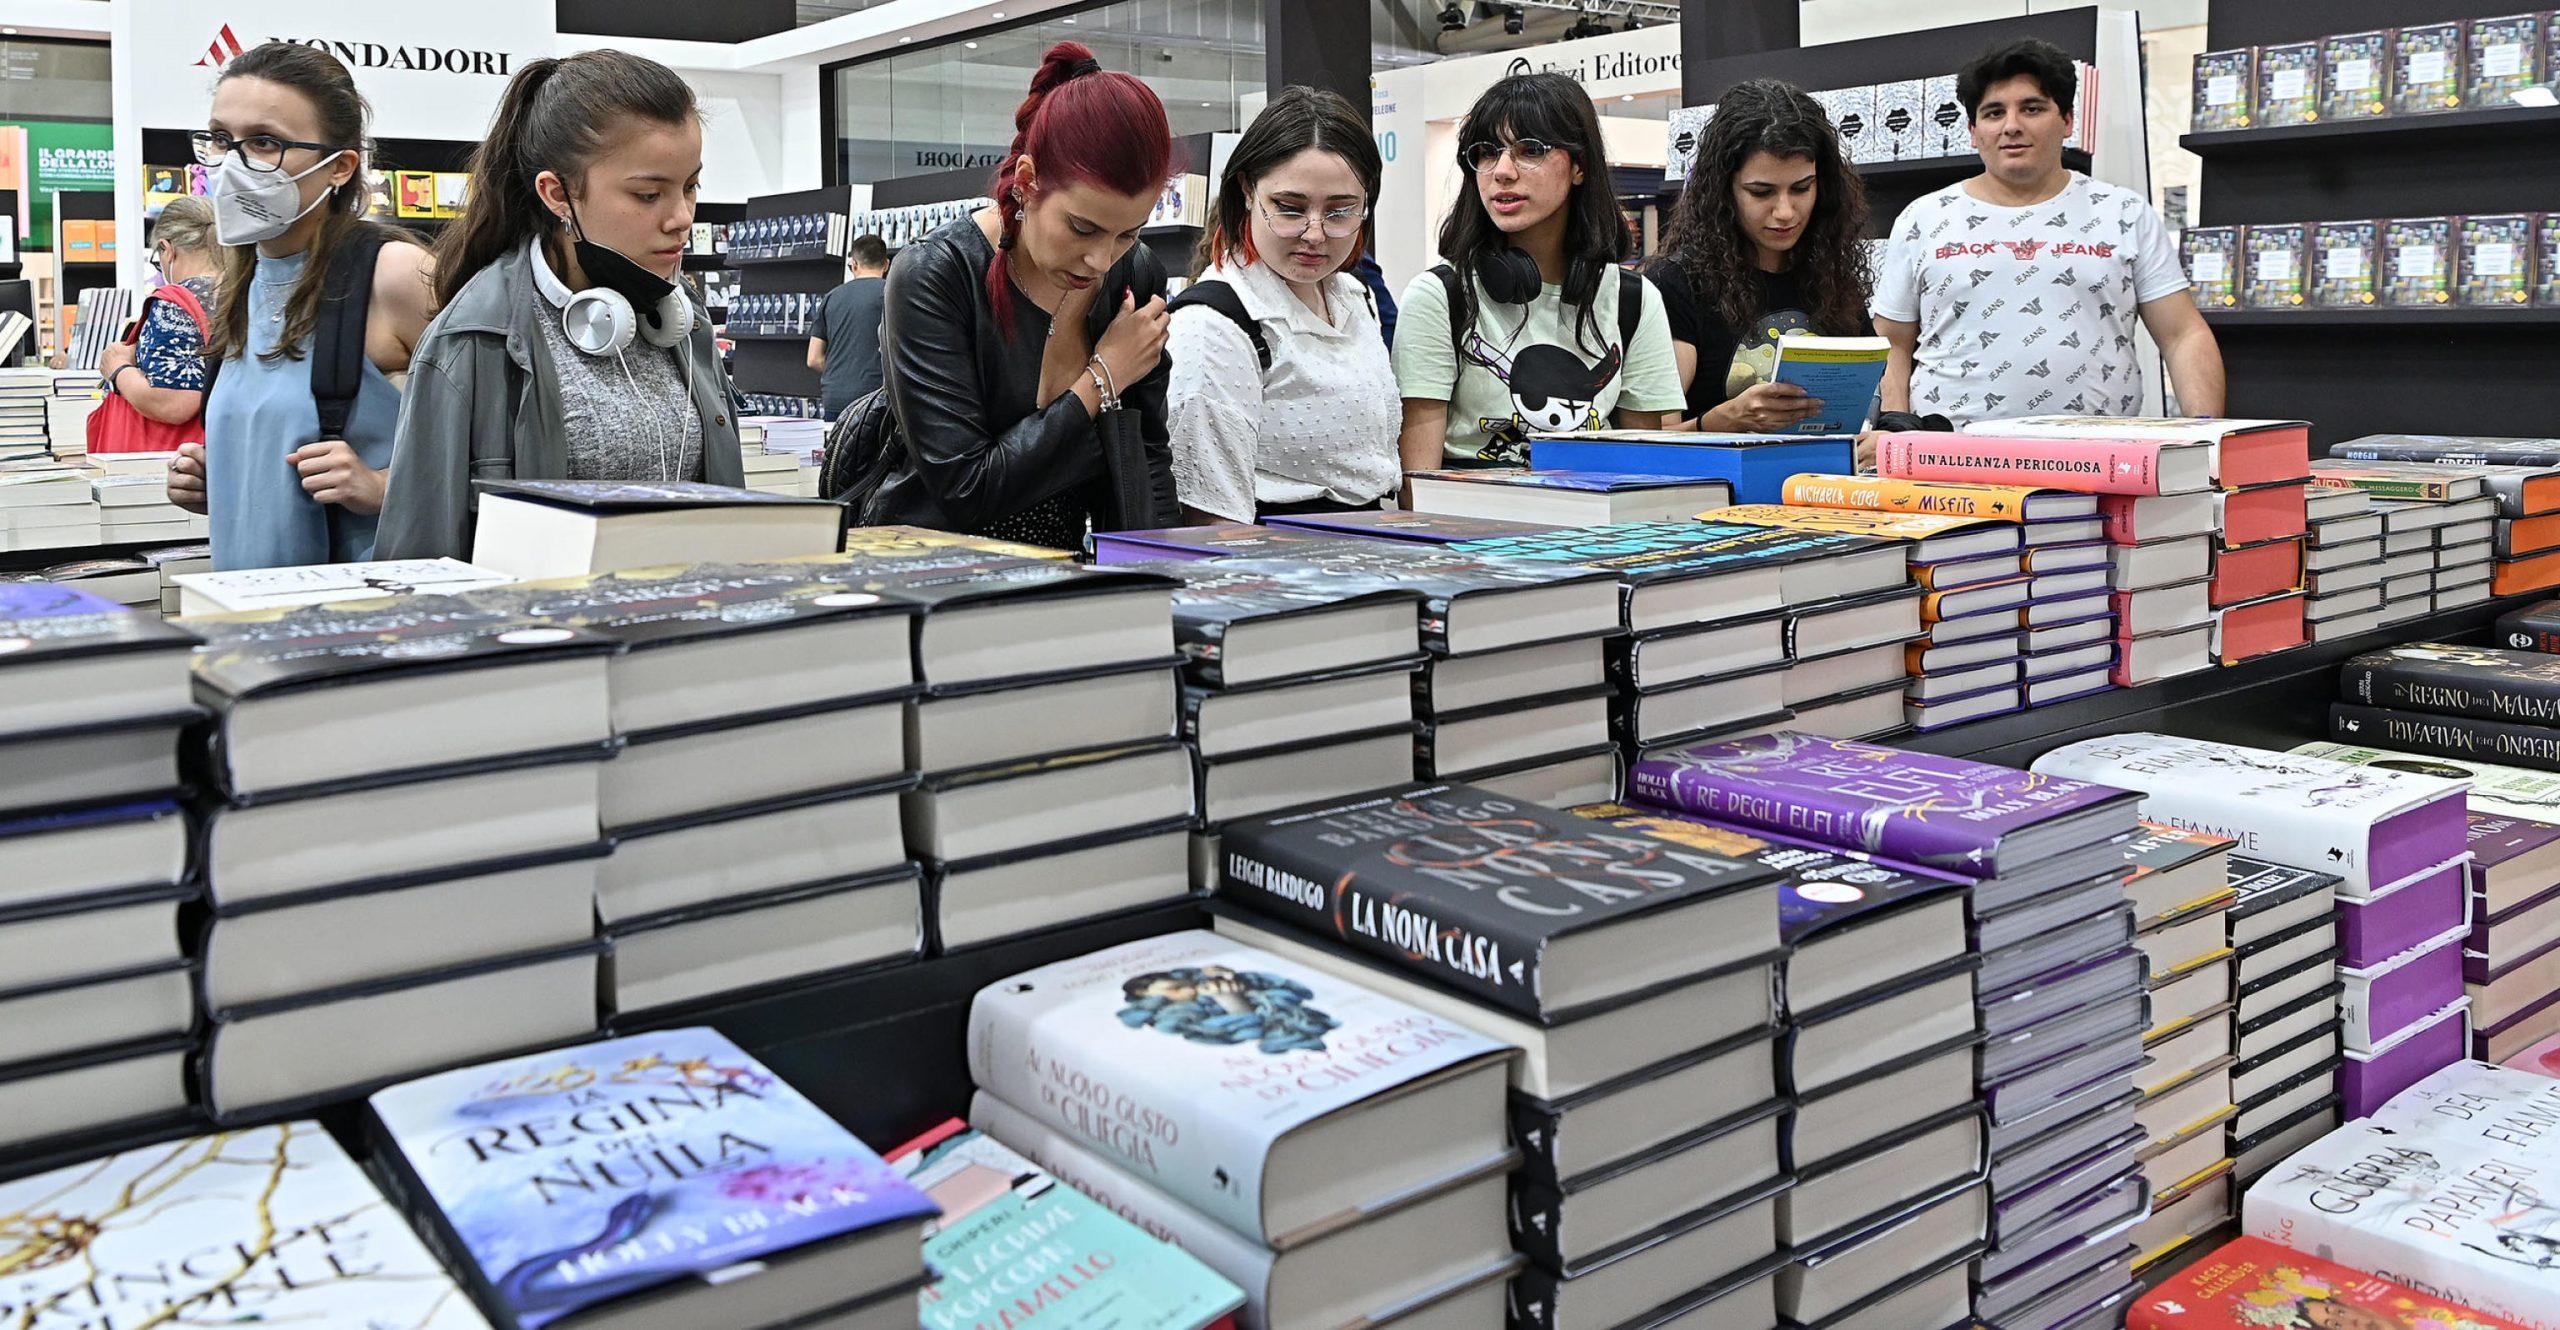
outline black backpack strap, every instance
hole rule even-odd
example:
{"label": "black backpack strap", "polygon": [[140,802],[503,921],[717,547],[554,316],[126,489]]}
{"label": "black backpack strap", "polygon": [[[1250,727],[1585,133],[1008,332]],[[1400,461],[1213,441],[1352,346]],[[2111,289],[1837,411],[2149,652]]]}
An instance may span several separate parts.
{"label": "black backpack strap", "polygon": [[1457,365],[1457,375],[1453,377],[1450,400],[1454,403],[1458,377],[1463,375],[1465,364],[1465,336],[1473,329],[1461,329],[1457,324],[1464,303],[1461,279],[1451,263],[1442,262],[1429,270],[1438,279],[1444,291],[1453,362]]}
{"label": "black backpack strap", "polygon": [[1262,331],[1246,309],[1236,291],[1227,282],[1216,280],[1194,281],[1168,302],[1168,313],[1196,305],[1212,310],[1237,326],[1251,342],[1262,370],[1268,372],[1272,364],[1272,352]]}
{"label": "black backpack strap", "polygon": [[323,297],[313,337],[311,379],[322,439],[343,439],[362,380],[368,317],[376,258],[387,237],[373,225],[360,224],[334,256],[324,279]]}
{"label": "black backpack strap", "polygon": [[1620,284],[1617,312],[1617,319],[1623,358],[1631,348],[1641,321],[1645,278],[1635,271],[1622,268],[1619,272]]}

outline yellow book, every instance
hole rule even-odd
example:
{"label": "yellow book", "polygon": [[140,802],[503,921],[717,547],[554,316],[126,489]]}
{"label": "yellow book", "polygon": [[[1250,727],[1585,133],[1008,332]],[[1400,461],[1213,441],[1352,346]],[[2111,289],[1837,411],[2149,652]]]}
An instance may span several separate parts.
{"label": "yellow book", "polygon": [[1760,504],[1710,510],[1699,515],[1702,521],[1811,532],[1852,535],[1907,543],[1913,563],[1927,563],[2001,553],[2018,549],[2021,536],[2017,526],[1971,517]]}
{"label": "yellow book", "polygon": [[1787,505],[1883,512],[1953,516],[2014,523],[2094,516],[2098,510],[2095,496],[2042,488],[1942,481],[1920,481],[1870,476],[1806,473],[1789,477],[1783,495]]}
{"label": "yellow book", "polygon": [[[851,526],[844,536],[843,551],[849,554],[897,555],[956,548],[1006,555],[1047,559],[1071,559],[1070,551],[902,525]],[[822,559],[835,556],[813,556]]]}

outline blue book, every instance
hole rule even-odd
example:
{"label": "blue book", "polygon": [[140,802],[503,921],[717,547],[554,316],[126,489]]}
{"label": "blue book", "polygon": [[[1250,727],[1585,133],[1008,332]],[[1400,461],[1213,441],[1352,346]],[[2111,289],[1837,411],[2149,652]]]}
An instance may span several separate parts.
{"label": "blue book", "polygon": [[1786,479],[1799,472],[1846,473],[1855,471],[1855,438],[1850,436],[1723,434],[1678,432],[1630,433],[1626,438],[1533,438],[1530,464],[1537,470],[1587,471],[1722,479],[1732,487],[1735,504],[1782,504]]}
{"label": "blue book", "polygon": [[1782,334],[1772,381],[1800,386],[1809,396],[1823,403],[1821,410],[1797,423],[1797,433],[1824,435],[1854,434],[1867,423],[1887,366],[1889,343],[1883,337],[1825,337],[1799,333]]}
{"label": "blue book", "polygon": [[563,1322],[580,1327],[770,1325],[912,1292],[928,1278],[919,1243],[936,1205],[805,1097],[715,1031],[697,1027],[650,1033],[494,1062],[408,1082],[372,1096],[386,1186],[418,1216],[493,1326],[522,1330]]}

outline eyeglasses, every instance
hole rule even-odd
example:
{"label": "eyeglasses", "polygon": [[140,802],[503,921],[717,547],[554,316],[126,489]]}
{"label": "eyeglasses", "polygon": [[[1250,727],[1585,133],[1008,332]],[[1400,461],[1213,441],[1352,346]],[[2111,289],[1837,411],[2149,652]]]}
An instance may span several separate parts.
{"label": "eyeglasses", "polygon": [[1523,170],[1536,170],[1551,162],[1558,154],[1570,156],[1570,149],[1532,138],[1516,140],[1508,145],[1484,142],[1467,145],[1463,159],[1471,171],[1482,171],[1491,167],[1507,150],[1516,167]]}
{"label": "eyeglasses", "polygon": [[324,152],[336,150],[333,144],[281,139],[270,135],[254,135],[238,140],[224,131],[193,131],[189,136],[196,159],[200,164],[210,167],[221,165],[235,150],[250,169],[263,172],[280,170],[285,150],[295,148]]}
{"label": "eyeglasses", "polygon": [[[1258,204],[1263,217],[1278,237],[1285,239],[1302,238],[1317,218],[1305,208],[1294,203],[1266,203]],[[1359,234],[1370,212],[1366,203],[1324,211],[1320,216],[1322,233],[1328,238],[1343,239]]]}

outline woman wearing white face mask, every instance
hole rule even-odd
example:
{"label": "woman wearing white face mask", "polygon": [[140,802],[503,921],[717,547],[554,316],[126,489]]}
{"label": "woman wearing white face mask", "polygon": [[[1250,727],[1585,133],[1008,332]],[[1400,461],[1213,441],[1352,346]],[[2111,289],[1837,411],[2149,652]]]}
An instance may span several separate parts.
{"label": "woman wearing white face mask", "polygon": [[[208,355],[219,366],[205,408],[205,445],[182,451],[171,465],[171,499],[210,514],[214,565],[222,570],[368,560],[388,472],[400,395],[390,375],[402,373],[432,311],[428,255],[407,231],[363,221],[366,105],[342,63],[316,48],[271,42],[230,61],[216,90],[207,130],[193,135],[199,160],[217,169],[211,194],[218,242],[228,247]],[[354,350],[352,326],[337,345],[318,345],[326,293],[341,310],[367,301],[356,364],[320,364],[332,349]]]}

